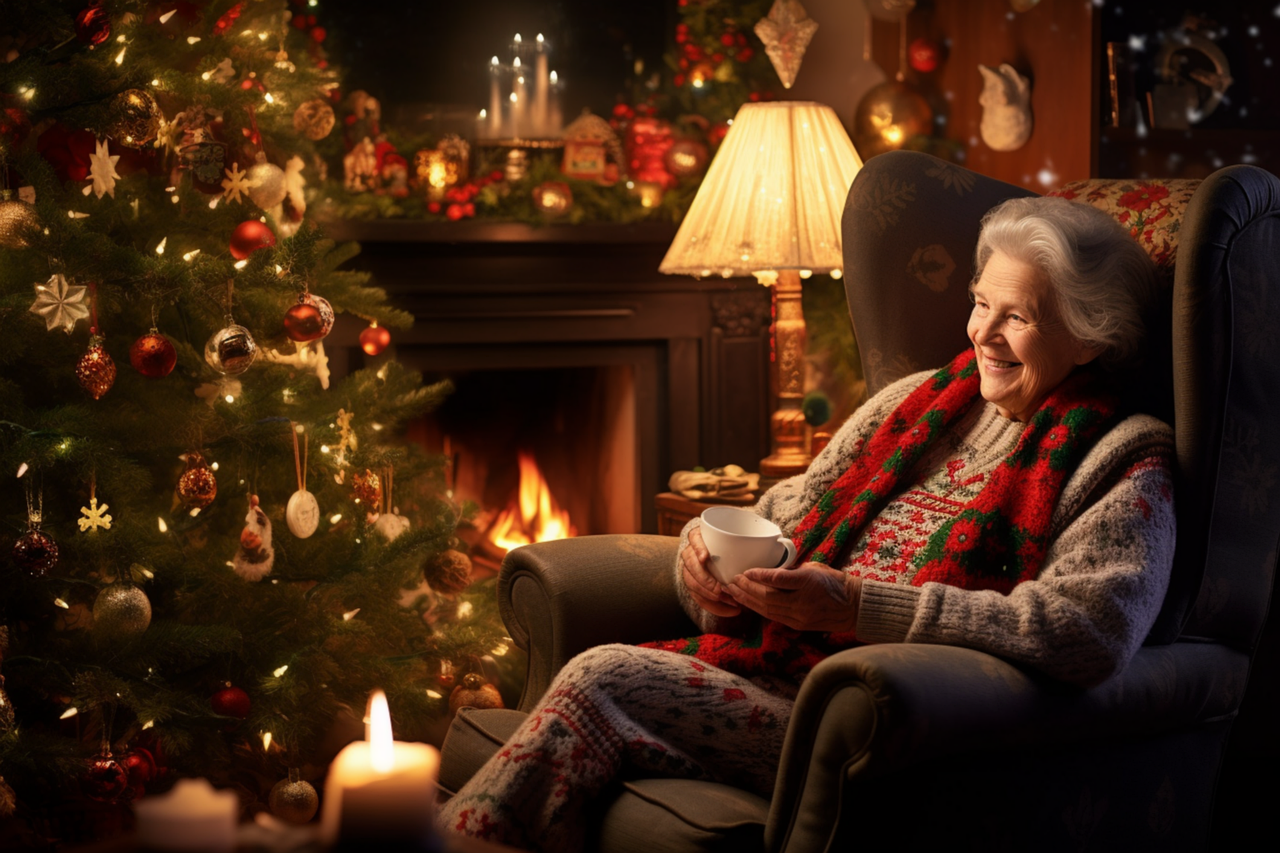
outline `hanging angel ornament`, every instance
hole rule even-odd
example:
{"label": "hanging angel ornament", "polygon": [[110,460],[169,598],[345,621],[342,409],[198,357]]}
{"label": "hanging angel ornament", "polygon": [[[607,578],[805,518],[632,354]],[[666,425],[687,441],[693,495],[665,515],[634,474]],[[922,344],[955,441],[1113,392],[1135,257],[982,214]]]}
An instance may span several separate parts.
{"label": "hanging angel ornament", "polygon": [[320,512],[317,500],[306,488],[306,481],[309,438],[305,434],[301,458],[299,454],[298,434],[303,427],[291,424],[291,433],[293,442],[298,488],[291,496],[287,504],[285,515],[288,528],[295,537],[302,539],[308,538],[315,533],[319,523]]}
{"label": "hanging angel ornament", "polygon": [[69,335],[78,321],[89,317],[90,311],[86,299],[87,287],[82,285],[71,285],[63,274],[57,272],[43,285],[35,285],[36,299],[29,310],[45,320],[48,331],[60,328]]}
{"label": "hanging angel ornament", "polygon": [[246,523],[240,537],[240,544],[233,560],[233,569],[242,578],[248,581],[260,581],[271,572],[274,560],[274,551],[272,545],[272,526],[269,518],[259,505],[259,498],[252,494],[249,499],[249,510],[246,516]]}

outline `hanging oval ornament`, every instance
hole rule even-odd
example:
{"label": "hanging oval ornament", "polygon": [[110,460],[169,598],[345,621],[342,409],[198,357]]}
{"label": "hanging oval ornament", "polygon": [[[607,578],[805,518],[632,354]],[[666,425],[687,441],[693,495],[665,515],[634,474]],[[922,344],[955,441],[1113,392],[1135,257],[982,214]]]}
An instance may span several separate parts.
{"label": "hanging oval ornament", "polygon": [[136,340],[130,349],[130,361],[135,370],[149,378],[161,378],[167,376],[175,368],[177,357],[176,350],[171,342],[153,326],[149,332]]}
{"label": "hanging oval ornament", "polygon": [[213,502],[217,493],[217,482],[212,470],[199,452],[192,451],[186,455],[186,469],[179,479],[177,491],[182,503],[189,508],[204,508]]}
{"label": "hanging oval ornament", "polygon": [[291,433],[293,441],[298,488],[290,497],[286,506],[285,517],[288,528],[295,537],[302,539],[310,538],[318,528],[320,513],[317,498],[306,489],[306,478],[309,438],[305,436],[301,457],[299,453],[298,433],[300,429],[291,423]]}
{"label": "hanging oval ornament", "polygon": [[295,342],[304,343],[325,337],[332,329],[335,317],[331,304],[324,298],[304,291],[298,298],[298,302],[287,310],[283,323],[286,335]]}
{"label": "hanging oval ornament", "polygon": [[117,374],[115,364],[103,346],[104,338],[100,335],[95,334],[90,337],[89,349],[79,361],[75,370],[80,385],[96,400],[101,399],[112,387]]}

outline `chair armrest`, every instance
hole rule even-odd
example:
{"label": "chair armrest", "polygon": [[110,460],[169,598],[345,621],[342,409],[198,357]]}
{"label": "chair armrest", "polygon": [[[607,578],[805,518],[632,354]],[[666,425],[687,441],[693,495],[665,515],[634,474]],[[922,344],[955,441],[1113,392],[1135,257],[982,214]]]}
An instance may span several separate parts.
{"label": "chair armrest", "polygon": [[788,729],[766,831],[766,850],[826,850],[849,789],[955,753],[996,751],[1041,744],[1078,742],[1133,732],[1156,733],[1232,715],[1238,707],[1248,668],[1248,656],[1219,644],[1179,643],[1141,649],[1122,674],[1090,690],[1068,686],[1029,672],[986,653],[958,647],[920,644],[888,644],[857,647],[829,657],[816,667],[803,684]]}
{"label": "chair armrest", "polygon": [[527,711],[545,692],[555,674],[573,656],[590,647],[608,643],[636,643],[690,635],[697,630],[680,605],[672,574],[679,538],[647,535],[597,535],[528,545],[511,551],[503,561],[498,588],[500,613],[514,642],[528,653],[528,673],[518,709]]}

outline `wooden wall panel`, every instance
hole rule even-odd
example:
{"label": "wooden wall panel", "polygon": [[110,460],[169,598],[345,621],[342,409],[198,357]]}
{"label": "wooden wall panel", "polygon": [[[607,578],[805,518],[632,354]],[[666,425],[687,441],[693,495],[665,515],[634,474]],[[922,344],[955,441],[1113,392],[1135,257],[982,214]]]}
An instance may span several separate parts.
{"label": "wooden wall panel", "polygon": [[[946,120],[941,133],[955,145],[955,159],[977,172],[1038,191],[1047,189],[1040,177],[1043,169],[1050,186],[1096,174],[1096,142],[1092,130],[1097,112],[1098,76],[1102,60],[1095,58],[1095,7],[1084,0],[1042,2],[1025,13],[1013,13],[1007,0],[924,0],[907,19],[908,42],[922,35],[944,45],[944,61],[938,70],[924,75],[908,70],[908,81],[916,84]],[[976,66],[994,67],[1007,62],[1032,81],[1033,134],[1018,151],[994,152],[980,138],[982,78]],[[891,76],[898,68],[898,25],[876,21],[873,30],[874,57]]]}

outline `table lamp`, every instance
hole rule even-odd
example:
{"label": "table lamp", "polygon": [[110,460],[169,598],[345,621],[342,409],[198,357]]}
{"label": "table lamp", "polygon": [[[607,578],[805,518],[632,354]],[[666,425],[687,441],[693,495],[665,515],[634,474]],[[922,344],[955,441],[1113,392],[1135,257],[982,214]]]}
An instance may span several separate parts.
{"label": "table lamp", "polygon": [[771,418],[772,454],[760,462],[760,474],[767,479],[778,479],[804,471],[810,462],[801,403],[804,393],[806,337],[801,301],[801,279],[816,273],[842,274],[841,216],[850,186],[862,162],[833,109],[811,101],[746,103],[738,112],[659,269],[661,273],[727,277],[753,275],[765,286],[775,286],[774,360],[778,405]]}

